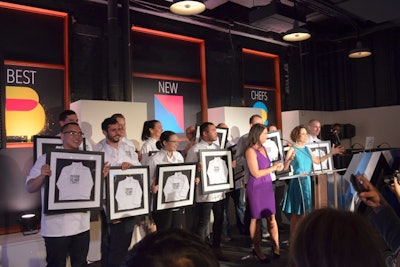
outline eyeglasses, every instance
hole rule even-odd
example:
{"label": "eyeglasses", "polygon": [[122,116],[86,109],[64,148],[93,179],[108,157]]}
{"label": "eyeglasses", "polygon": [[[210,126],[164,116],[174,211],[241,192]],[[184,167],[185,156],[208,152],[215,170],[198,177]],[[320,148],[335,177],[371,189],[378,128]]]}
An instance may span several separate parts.
{"label": "eyeglasses", "polygon": [[63,132],[63,134],[68,134],[72,136],[76,136],[83,137],[84,135],[84,133],[82,132],[70,131],[66,131],[68,132]]}

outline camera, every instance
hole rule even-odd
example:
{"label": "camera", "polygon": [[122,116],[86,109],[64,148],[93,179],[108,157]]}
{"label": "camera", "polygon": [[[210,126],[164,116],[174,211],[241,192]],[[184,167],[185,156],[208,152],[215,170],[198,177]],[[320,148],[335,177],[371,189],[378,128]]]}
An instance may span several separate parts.
{"label": "camera", "polygon": [[398,184],[400,185],[400,173],[397,169],[394,174],[387,176],[384,178],[384,182],[387,184],[389,184],[389,185],[394,183],[394,177],[397,177]]}

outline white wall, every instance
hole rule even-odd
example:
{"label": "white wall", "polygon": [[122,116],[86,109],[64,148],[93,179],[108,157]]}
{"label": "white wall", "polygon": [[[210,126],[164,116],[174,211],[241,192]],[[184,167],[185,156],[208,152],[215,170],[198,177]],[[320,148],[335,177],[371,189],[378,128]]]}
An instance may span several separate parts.
{"label": "white wall", "polygon": [[262,116],[262,109],[249,107],[217,107],[208,109],[208,117],[209,121],[216,125],[223,122],[228,125],[230,138],[227,140],[234,140],[238,139],[242,135],[248,133],[250,127],[249,122],[250,117],[255,114]]}
{"label": "white wall", "polygon": [[[355,126],[356,132],[355,137],[351,139],[351,144],[359,143],[363,145],[365,144],[365,138],[368,136],[375,136],[375,147],[380,144],[386,142],[390,144],[390,147],[400,147],[400,127],[398,124],[397,117],[400,112],[400,106],[387,106],[389,107],[384,107],[361,109],[347,110],[330,112],[326,111],[290,111],[282,112],[282,128],[283,138],[290,139],[290,132],[296,125],[301,124],[307,125],[308,121],[311,119],[316,119],[320,121],[321,125],[337,123],[344,124],[351,124]],[[346,148],[350,148],[350,140],[343,140],[343,144]],[[382,149],[388,147],[387,145],[382,145]]]}
{"label": "white wall", "polygon": [[140,145],[142,144],[141,137],[142,130],[144,121],[147,121],[147,103],[132,102],[112,101],[82,100],[79,100],[70,104],[70,108],[77,113],[82,130],[85,134],[86,138],[94,145],[104,138],[101,128],[101,124],[105,118],[109,117],[115,113],[122,113],[126,119],[126,125],[127,137],[138,141]]}

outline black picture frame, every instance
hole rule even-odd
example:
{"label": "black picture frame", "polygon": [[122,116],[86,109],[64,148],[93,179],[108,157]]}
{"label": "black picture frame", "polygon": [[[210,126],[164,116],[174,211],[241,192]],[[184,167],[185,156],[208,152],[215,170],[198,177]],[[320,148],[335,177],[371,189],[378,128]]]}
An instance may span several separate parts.
{"label": "black picture frame", "polygon": [[60,149],[55,149],[46,154],[46,162],[50,165],[51,173],[45,183],[44,206],[44,213],[47,214],[96,210],[101,209],[103,176],[104,156],[104,152],[93,152],[64,150]]}
{"label": "black picture frame", "polygon": [[216,127],[217,134],[218,138],[218,140],[214,142],[222,149],[225,149],[226,147],[227,141],[229,130],[230,129],[226,128]]}
{"label": "black picture frame", "polygon": [[193,205],[194,199],[196,168],[197,163],[181,163],[179,164],[163,164],[157,165],[157,180],[159,187],[156,197],[156,210],[161,210],[189,206]]}
{"label": "black picture frame", "polygon": [[[229,130],[228,128],[216,127],[217,134],[218,138],[214,143],[218,145],[221,149],[225,149],[226,147]],[[201,141],[200,126],[201,125],[196,125],[196,135],[195,139],[197,143]]]}
{"label": "black picture frame", "polygon": [[106,182],[107,204],[106,202],[108,216],[107,217],[108,222],[112,222],[119,219],[141,215],[149,213],[149,166],[133,166],[123,171],[120,167],[111,167]]}
{"label": "black picture frame", "polygon": [[56,148],[61,146],[63,145],[63,141],[61,140],[60,136],[43,136],[35,135],[34,137],[33,135],[34,153],[34,163],[41,155],[46,154],[48,154],[51,150],[55,150]]}
{"label": "black picture frame", "polygon": [[234,188],[233,176],[232,161],[232,153],[230,150],[222,149],[203,149],[199,150],[200,162],[202,163],[201,182],[200,181],[202,194],[207,194],[215,192],[219,192],[228,191]]}

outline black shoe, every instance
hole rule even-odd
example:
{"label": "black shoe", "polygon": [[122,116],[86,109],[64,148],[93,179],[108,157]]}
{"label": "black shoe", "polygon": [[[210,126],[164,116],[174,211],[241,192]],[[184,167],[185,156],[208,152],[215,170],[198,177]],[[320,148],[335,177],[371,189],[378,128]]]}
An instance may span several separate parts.
{"label": "black shoe", "polygon": [[280,258],[280,254],[274,252],[274,247],[272,244],[271,249],[271,254],[273,255],[271,255],[273,259],[279,259]]}
{"label": "black shoe", "polygon": [[254,248],[252,251],[252,253],[254,258],[257,258],[259,262],[264,263],[269,263],[270,261],[267,256],[267,255],[264,254],[265,258],[261,259],[256,252]]}

